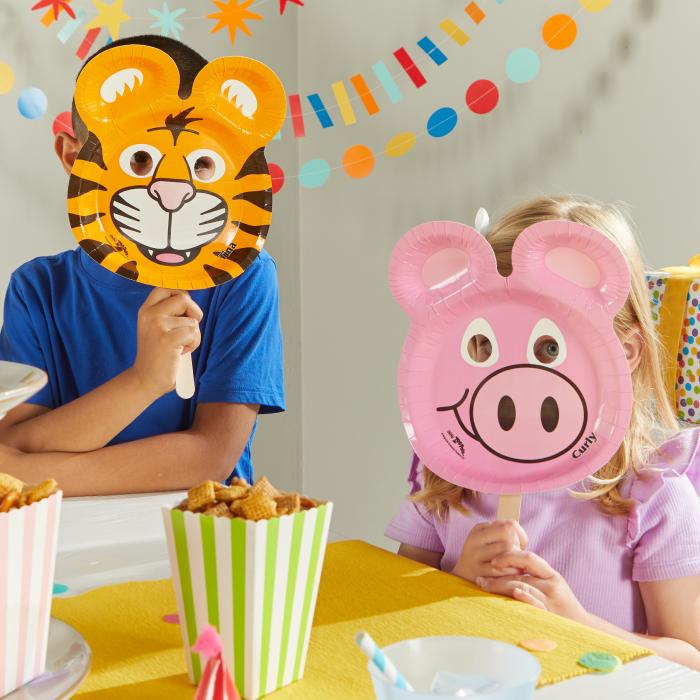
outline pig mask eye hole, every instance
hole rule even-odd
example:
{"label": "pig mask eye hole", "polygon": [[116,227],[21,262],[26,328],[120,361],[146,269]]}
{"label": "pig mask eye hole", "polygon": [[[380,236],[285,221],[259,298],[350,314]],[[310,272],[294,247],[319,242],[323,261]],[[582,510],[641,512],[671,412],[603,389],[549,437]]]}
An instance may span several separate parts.
{"label": "pig mask eye hole", "polygon": [[566,358],[567,350],[563,335],[555,323],[548,319],[541,319],[533,328],[528,345],[528,361],[532,364],[550,367],[555,367],[561,364]]}
{"label": "pig mask eye hole", "polygon": [[461,350],[461,354],[464,361],[471,365],[481,367],[487,367],[497,363],[499,354],[497,342],[494,331],[486,320],[482,318],[478,318],[470,323],[463,337]]}

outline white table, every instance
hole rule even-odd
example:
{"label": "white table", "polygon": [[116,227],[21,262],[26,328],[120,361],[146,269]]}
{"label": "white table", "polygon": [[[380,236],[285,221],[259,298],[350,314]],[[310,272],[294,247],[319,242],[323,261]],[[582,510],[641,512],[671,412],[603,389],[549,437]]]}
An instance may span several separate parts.
{"label": "white table", "polygon": [[[67,595],[75,595],[100,586],[130,581],[169,578],[170,572],[161,513],[162,506],[171,507],[184,497],[184,492],[127,496],[67,499],[64,503],[61,520],[55,581],[68,587]],[[621,669],[611,674],[583,676],[538,690],[536,700],[672,700],[678,698],[685,700],[700,700],[700,673],[658,657],[647,657],[623,665]]]}

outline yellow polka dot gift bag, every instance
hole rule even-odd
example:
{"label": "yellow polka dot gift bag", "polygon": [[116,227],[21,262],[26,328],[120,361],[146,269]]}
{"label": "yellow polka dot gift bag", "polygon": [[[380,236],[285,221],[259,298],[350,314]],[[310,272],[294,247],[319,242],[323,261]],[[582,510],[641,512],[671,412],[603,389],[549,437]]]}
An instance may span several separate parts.
{"label": "yellow polka dot gift bag", "polygon": [[688,266],[670,267],[646,274],[652,307],[652,315],[664,352],[664,368],[666,389],[679,419],[685,423],[700,424],[700,254],[689,261]]}

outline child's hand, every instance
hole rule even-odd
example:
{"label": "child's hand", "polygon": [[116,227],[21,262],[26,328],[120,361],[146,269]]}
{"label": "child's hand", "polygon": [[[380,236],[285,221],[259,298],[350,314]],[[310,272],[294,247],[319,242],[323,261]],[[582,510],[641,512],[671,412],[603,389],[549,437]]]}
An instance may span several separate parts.
{"label": "child's hand", "polygon": [[139,310],[137,331],[138,341],[137,356],[132,368],[137,374],[142,384],[151,388],[159,397],[174,388],[178,366],[181,355],[191,352],[199,346],[201,340],[199,322],[203,316],[201,309],[196,305],[187,292],[156,288],[149,295]]}
{"label": "child's hand", "polygon": [[473,527],[466,540],[461,554],[451,573],[475,583],[478,577],[493,577],[518,574],[520,569],[507,567],[500,569],[493,566],[492,560],[499,555],[512,551],[519,551],[527,546],[528,540],[526,533],[517,521],[511,520],[477,524]]}
{"label": "child's hand", "polygon": [[[512,597],[518,600],[582,623],[586,622],[588,614],[576,597],[564,578],[543,559],[532,552],[514,550],[496,556],[491,563],[495,569],[502,572],[495,577],[489,576],[480,577],[476,582],[483,590]],[[514,576],[502,576],[504,572],[513,570],[515,567],[524,573]]]}

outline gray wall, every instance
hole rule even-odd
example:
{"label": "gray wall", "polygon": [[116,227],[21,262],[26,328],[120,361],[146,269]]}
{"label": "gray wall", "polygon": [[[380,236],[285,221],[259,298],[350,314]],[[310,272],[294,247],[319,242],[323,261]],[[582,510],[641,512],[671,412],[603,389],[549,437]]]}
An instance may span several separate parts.
{"label": "gray wall", "polygon": [[[358,105],[358,124],[322,131],[310,116],[305,139],[274,142],[268,152],[294,176],[298,162],[321,156],[337,167],[347,146],[360,142],[380,153],[389,137],[402,130],[422,131],[429,113],[441,105],[461,110],[457,129],[442,140],[423,135],[412,152],[395,161],[379,155],[374,173],[365,180],[352,180],[338,168],[323,188],[301,190],[292,176],[277,197],[269,247],[279,263],[286,348],[289,411],[286,416],[264,418],[256,445],[257,472],[336,501],[335,531],[383,544],[382,528],[404,494],[408,453],[395,398],[395,367],[408,324],[385,285],[387,261],[394,242],[413,224],[437,217],[471,222],[479,205],[497,216],[518,200],[538,193],[572,191],[629,203],[651,265],[680,264],[700,249],[695,227],[696,174],[700,153],[697,127],[696,28],[700,22],[700,4],[691,0],[619,0],[599,14],[583,13],[577,0],[512,0],[499,5],[493,0],[479,0],[488,15],[464,48],[445,40],[448,62],[439,69],[423,61],[428,84],[418,91],[400,76],[405,101],[391,106],[380,88],[374,92],[382,110],[370,119]],[[290,91],[318,92],[331,103],[330,83],[361,71],[372,85],[370,65],[380,57],[390,65],[391,51],[426,34],[438,40],[437,22],[448,15],[459,19],[464,2],[412,0],[308,0],[302,9],[290,4],[283,18],[276,16],[276,0],[264,8],[267,20],[238,42],[235,50],[264,60],[280,73]],[[64,213],[64,177],[52,155],[49,118],[30,123],[16,116],[16,90],[0,98],[0,192],[5,249],[0,262],[0,288],[16,265],[32,256],[60,250],[72,244]],[[71,80],[79,64],[19,2],[0,1],[0,58],[16,68],[18,85],[37,84],[48,92],[52,115],[69,102]],[[520,46],[540,48],[539,27],[550,14],[563,11],[576,15],[579,32],[574,46],[560,53],[542,47],[540,75],[521,87],[506,80],[503,67],[509,51]],[[466,85],[480,76],[492,78],[501,87],[501,101],[494,113],[480,118],[463,110]],[[184,38],[209,57],[231,52],[223,34],[208,35],[209,23],[188,22]],[[211,8],[210,3],[189,1],[186,6]],[[148,22],[132,23],[128,30],[145,29]]]}

